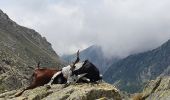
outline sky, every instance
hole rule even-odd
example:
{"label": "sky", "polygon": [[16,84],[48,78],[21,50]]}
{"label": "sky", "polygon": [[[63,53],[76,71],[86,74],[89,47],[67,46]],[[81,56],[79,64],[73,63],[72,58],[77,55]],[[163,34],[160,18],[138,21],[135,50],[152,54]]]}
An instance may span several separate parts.
{"label": "sky", "polygon": [[70,54],[75,53],[78,49],[82,50],[92,45],[98,45],[102,47],[104,52],[106,56],[114,56],[125,57],[131,54],[142,52],[153,49],[159,46],[165,42],[170,39],[170,15],[169,11],[170,7],[170,0],[0,0],[0,9],[4,11],[10,18],[19,24],[33,29],[40,33],[42,36],[47,38],[47,39],[52,45],[57,54],[61,55],[66,54]]}

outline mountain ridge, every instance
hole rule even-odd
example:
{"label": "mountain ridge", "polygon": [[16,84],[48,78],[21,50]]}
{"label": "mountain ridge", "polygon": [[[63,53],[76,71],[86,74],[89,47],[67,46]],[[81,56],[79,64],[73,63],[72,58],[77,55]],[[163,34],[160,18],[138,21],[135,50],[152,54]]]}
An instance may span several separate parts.
{"label": "mountain ridge", "polygon": [[[23,26],[18,25],[18,24],[10,19],[7,14],[5,14],[1,9],[0,12],[0,83],[0,92],[8,91],[11,90],[19,88],[28,85],[33,71],[36,67],[38,62],[40,61],[42,67],[47,67],[60,68],[62,67],[64,63],[63,62],[56,53],[53,49],[51,44],[47,41],[45,37],[42,37],[39,33],[32,29],[27,28]],[[15,84],[12,83],[17,83]]]}
{"label": "mountain ridge", "polygon": [[[130,92],[135,92],[139,91],[142,86],[143,88],[143,85],[144,83],[161,75],[163,75],[163,73],[170,65],[170,40],[167,41],[167,42],[163,44],[159,47],[155,49],[145,52],[133,55],[131,55],[125,58],[110,66],[104,75],[104,78],[107,82],[116,84],[118,85],[120,89]],[[169,70],[167,73],[170,72]],[[167,75],[166,73],[165,75]]]}

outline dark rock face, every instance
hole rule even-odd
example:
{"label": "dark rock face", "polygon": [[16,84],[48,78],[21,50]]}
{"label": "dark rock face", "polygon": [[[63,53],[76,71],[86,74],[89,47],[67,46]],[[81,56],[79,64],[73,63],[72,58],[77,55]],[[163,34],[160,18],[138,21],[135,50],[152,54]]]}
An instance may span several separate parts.
{"label": "dark rock face", "polygon": [[28,84],[29,83],[28,79],[29,80],[33,70],[36,66],[38,61],[41,61],[41,66],[52,67],[58,68],[62,65],[58,55],[55,52],[52,48],[51,44],[43,37],[40,34],[33,30],[19,25],[13,21],[4,13],[0,10],[0,92],[2,92],[6,90],[10,90],[15,89]]}
{"label": "dark rock face", "polygon": [[114,64],[110,66],[104,75],[104,78],[107,82],[116,84],[121,90],[127,91],[133,93],[138,91],[141,90],[145,83],[149,80],[155,79],[156,77],[161,76],[169,75],[170,73],[170,40],[169,40],[161,46],[151,51],[146,52],[138,54],[132,55],[122,60],[121,60]]}

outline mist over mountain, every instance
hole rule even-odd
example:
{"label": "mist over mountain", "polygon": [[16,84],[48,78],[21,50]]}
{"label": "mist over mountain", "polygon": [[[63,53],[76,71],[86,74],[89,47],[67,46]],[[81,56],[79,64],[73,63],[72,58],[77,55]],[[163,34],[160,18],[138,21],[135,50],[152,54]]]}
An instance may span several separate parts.
{"label": "mist over mountain", "polygon": [[169,40],[161,46],[153,50],[137,54],[131,55],[111,65],[107,70],[104,75],[104,80],[110,83],[115,84],[122,90],[127,91],[133,93],[139,91],[145,85],[143,84],[148,82],[147,81],[154,79],[159,76],[161,76],[170,75],[170,40]]}
{"label": "mist over mountain", "polygon": [[[116,57],[110,57],[112,56],[107,57],[104,55],[101,47],[97,45],[93,45],[81,51],[80,52],[80,60],[82,61],[86,60],[86,59],[90,61],[99,68],[100,72],[103,74],[110,65],[118,61],[120,58]],[[68,63],[69,63],[73,62],[76,58],[76,52],[75,54],[69,55],[63,55],[62,58]]]}
{"label": "mist over mountain", "polygon": [[4,13],[0,9],[0,92],[2,92],[6,90],[10,90],[18,88],[22,86],[27,86],[30,80],[30,76],[32,75],[32,71],[36,68],[38,62],[40,61],[42,67],[52,67],[59,68],[63,64],[59,57],[52,48],[51,44],[47,41],[45,37],[43,37],[38,33],[35,30],[24,27],[19,25],[13,21]]}
{"label": "mist over mountain", "polygon": [[151,50],[159,46],[170,38],[170,21],[170,15],[169,11],[170,7],[170,1],[168,0],[112,0],[75,0],[68,1],[66,0],[37,0],[19,0],[4,0],[0,2],[0,7],[13,19],[18,23],[24,26],[30,27],[38,31],[44,36],[52,43],[55,50],[59,55],[66,54],[73,54],[76,50],[80,49],[84,49],[94,44],[100,45],[104,50],[105,55],[109,56],[110,55],[125,57],[135,53],[140,53],[146,51]]}

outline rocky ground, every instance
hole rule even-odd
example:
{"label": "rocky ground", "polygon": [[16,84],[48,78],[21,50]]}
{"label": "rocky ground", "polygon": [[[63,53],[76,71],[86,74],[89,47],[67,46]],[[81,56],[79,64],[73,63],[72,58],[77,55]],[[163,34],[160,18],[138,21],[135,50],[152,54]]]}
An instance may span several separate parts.
{"label": "rocky ground", "polygon": [[137,95],[133,97],[134,99],[135,100],[170,100],[170,77],[168,76],[164,76],[166,77],[160,77],[162,78],[159,77],[155,80],[150,81],[144,88],[142,93],[136,94]]}
{"label": "rocky ground", "polygon": [[1,94],[0,95],[0,100],[97,100],[95,99],[104,100],[121,100],[120,91],[115,87],[109,84],[102,82],[104,83],[95,84],[91,83],[87,84],[85,83],[81,83],[73,85],[71,85],[67,87],[62,87],[65,85],[55,84],[57,85],[52,85],[51,89],[47,89],[47,87],[46,86],[42,86],[34,89],[25,91],[20,97],[14,97],[14,95],[18,93],[21,90],[16,90],[8,92]]}
{"label": "rocky ground", "polygon": [[150,81],[148,85],[145,87],[144,92],[143,92],[145,96],[149,96],[145,99],[148,100],[152,100],[150,99],[155,100],[170,100],[170,77],[168,76],[169,77],[158,78],[155,80],[154,81]]}

